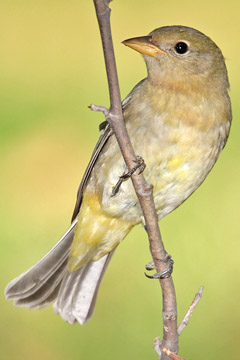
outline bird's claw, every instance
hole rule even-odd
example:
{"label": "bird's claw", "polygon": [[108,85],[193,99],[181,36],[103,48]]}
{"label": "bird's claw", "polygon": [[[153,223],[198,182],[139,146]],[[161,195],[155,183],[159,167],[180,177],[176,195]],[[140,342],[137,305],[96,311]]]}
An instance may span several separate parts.
{"label": "bird's claw", "polygon": [[138,174],[141,174],[144,170],[146,166],[146,165],[143,158],[140,156],[136,156],[136,160],[133,161],[136,162],[136,165],[126,173],[125,173],[119,177],[119,179],[115,186],[113,187],[111,197],[115,196],[118,192],[122,183],[131,177],[132,173],[133,174],[138,168],[139,170]]}
{"label": "bird's claw", "polygon": [[[168,263],[168,267],[164,271],[160,273],[156,273],[153,275],[149,275],[145,273],[145,276],[151,279],[165,279],[170,277],[173,271],[173,266],[174,262],[171,257],[171,255],[167,254],[165,258],[161,260],[162,262],[167,263]],[[146,265],[146,270],[153,270],[154,267],[151,265],[153,264],[151,261],[150,263]]]}

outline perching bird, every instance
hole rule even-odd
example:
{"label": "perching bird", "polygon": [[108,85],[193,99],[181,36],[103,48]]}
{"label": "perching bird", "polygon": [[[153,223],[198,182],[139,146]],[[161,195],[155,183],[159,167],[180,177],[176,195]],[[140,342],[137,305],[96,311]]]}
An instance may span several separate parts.
{"label": "perching bird", "polygon": [[[198,188],[214,165],[227,140],[231,123],[231,107],[228,91],[229,85],[226,67],[222,53],[211,39],[195,29],[182,26],[166,26],[155,30],[146,36],[129,39],[122,43],[142,53],[147,66],[148,76],[138,83],[122,103],[125,123],[136,154],[145,159],[146,167],[144,174],[147,182],[153,185],[154,200],[159,220],[176,208]],[[66,321],[73,323],[77,321],[82,324],[89,320],[93,312],[100,282],[115,249],[133,227],[141,222],[142,212],[130,180],[122,183],[117,193],[112,197],[112,191],[126,167],[115,138],[108,124],[105,124],[79,188],[71,226],[53,249],[31,268],[10,283],[5,290],[6,298],[15,300],[15,306],[25,306],[31,309],[43,307],[53,302],[55,311]]]}

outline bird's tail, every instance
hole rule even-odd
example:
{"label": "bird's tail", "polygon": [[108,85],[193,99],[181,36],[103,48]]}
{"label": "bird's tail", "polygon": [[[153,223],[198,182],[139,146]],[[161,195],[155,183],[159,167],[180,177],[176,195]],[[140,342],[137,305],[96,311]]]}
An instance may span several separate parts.
{"label": "bird's tail", "polygon": [[9,283],[5,290],[5,295],[8,300],[14,300],[15,306],[24,307],[31,309],[35,309],[44,307],[55,301],[54,306],[54,310],[66,321],[72,324],[77,321],[83,325],[90,319],[93,313],[98,291],[103,275],[114,252],[105,255],[97,261],[91,261],[79,269],[71,273],[68,272],[67,267],[68,257],[74,234],[74,230],[77,220],[74,220],[70,227],[67,231],[54,247],[37,263],[27,271]]}

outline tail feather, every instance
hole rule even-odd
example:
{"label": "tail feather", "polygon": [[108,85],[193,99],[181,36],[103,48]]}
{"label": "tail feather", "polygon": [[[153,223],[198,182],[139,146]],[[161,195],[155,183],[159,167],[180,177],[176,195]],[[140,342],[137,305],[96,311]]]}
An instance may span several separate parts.
{"label": "tail feather", "polygon": [[[110,261],[115,251],[114,249],[113,251],[98,260],[98,261],[90,263],[88,268],[84,275],[84,277],[81,282],[79,290],[76,289],[73,300],[73,312],[76,318],[79,323],[83,324],[90,320],[93,314],[95,307],[98,292],[102,279]],[[95,276],[96,278],[95,272],[98,277],[98,281],[94,281]],[[85,301],[85,296],[87,296],[87,301]]]}
{"label": "tail feather", "polygon": [[19,299],[28,297],[33,294],[45,284],[50,277],[56,272],[63,263],[67,259],[72,241],[73,237],[73,230],[78,220],[75,220],[67,231],[54,247],[38,262],[28,270],[15,279],[11,281],[8,285],[5,290],[5,295],[8,300],[13,299]]}
{"label": "tail feather", "polygon": [[72,303],[73,295],[79,282],[81,281],[81,276],[83,269],[84,268],[80,268],[64,277],[62,284],[61,284],[58,296],[54,304],[54,311],[61,316],[63,320],[73,324],[76,322],[76,318],[73,314],[73,310]]}
{"label": "tail feather", "polygon": [[30,309],[38,308],[40,303],[43,303],[54,291],[62,281],[63,278],[67,271],[67,258],[63,263],[52,275],[47,281],[43,283],[41,287],[37,289],[34,293],[27,297],[22,296],[22,298],[17,299],[14,304],[15,306],[20,307],[26,306]]}
{"label": "tail feather", "polygon": [[56,299],[57,298],[61,283],[61,281],[55,288],[53,291],[46,299],[39,303],[34,305],[34,307],[28,306],[28,307],[30,310],[35,309],[40,309],[45,307],[53,303]]}
{"label": "tail feather", "polygon": [[77,321],[82,325],[89,321],[94,311],[96,299],[99,287],[105,271],[114,252],[113,250],[112,252],[104,256],[97,261],[90,261],[88,264],[72,273],[66,275],[60,289],[58,298],[54,305],[54,309],[56,313],[60,314],[63,319],[71,323]]}
{"label": "tail feather", "polygon": [[72,324],[77,321],[83,325],[91,318],[94,310],[97,295],[100,284],[105,271],[114,251],[102,257],[96,261],[91,261],[80,269],[70,273],[67,268],[68,257],[74,233],[74,228],[78,220],[75,220],[68,230],[54,247],[37,263],[24,273],[9,283],[5,290],[5,295],[7,299],[15,301],[14,305],[20,307],[26,306],[30,309],[36,309],[44,307],[55,301],[54,306],[54,310],[66,321]]}

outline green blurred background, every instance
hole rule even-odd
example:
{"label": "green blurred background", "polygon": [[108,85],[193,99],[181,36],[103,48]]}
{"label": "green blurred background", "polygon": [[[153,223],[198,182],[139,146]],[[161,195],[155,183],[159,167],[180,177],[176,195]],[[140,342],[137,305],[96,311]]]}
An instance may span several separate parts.
{"label": "green blurred background", "polygon": [[[158,282],[146,279],[143,274],[145,265],[150,259],[146,235],[140,227],[134,229],[117,251],[102,284],[94,318],[85,326],[67,324],[54,314],[52,307],[36,311],[14,308],[11,302],[6,302],[3,295],[4,288],[11,279],[25,270],[40,258],[56,241],[69,225],[78,185],[98,136],[98,125],[103,119],[102,115],[90,112],[87,107],[91,103],[109,106],[107,85],[99,34],[92,1],[32,0],[0,1],[0,164],[0,216],[1,222],[0,287],[0,360],[58,360],[113,359],[157,359],[153,346],[153,339],[162,334],[161,313],[161,295]],[[178,300],[179,320],[183,317],[200,285],[205,285],[204,297],[180,339],[180,354],[188,360],[239,359],[240,314],[239,307],[240,286],[239,275],[240,232],[239,221],[239,146],[240,84],[239,71],[240,55],[239,36],[240,30],[239,17],[240,5],[235,0],[223,1],[204,1],[115,0],[112,4],[112,28],[120,81],[123,98],[146,73],[144,62],[138,54],[121,45],[121,41],[130,37],[144,35],[159,26],[178,24],[195,27],[210,36],[220,47],[225,55],[230,77],[234,119],[229,143],[207,180],[195,194],[175,212],[161,222],[161,229],[167,250],[175,259],[174,278]]]}

